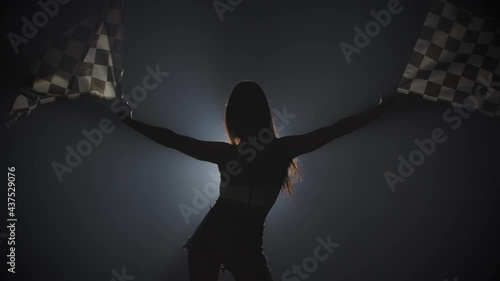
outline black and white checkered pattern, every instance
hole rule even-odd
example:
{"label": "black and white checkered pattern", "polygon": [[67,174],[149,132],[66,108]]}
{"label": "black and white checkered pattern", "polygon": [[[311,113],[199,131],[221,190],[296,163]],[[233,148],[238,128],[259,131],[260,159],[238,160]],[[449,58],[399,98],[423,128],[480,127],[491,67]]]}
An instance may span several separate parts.
{"label": "black and white checkered pattern", "polygon": [[33,69],[33,84],[31,90],[23,89],[15,102],[11,113],[17,118],[27,114],[31,110],[35,109],[37,105],[52,102],[57,100],[77,98],[84,95],[95,95],[102,98],[111,99],[121,96],[123,68],[122,59],[124,34],[122,16],[123,0],[111,0],[102,14],[90,16],[64,33],[49,44],[42,59],[35,62]]}
{"label": "black and white checkered pattern", "polygon": [[487,115],[500,117],[500,25],[498,19],[477,16],[468,11],[454,5],[452,1],[441,1],[436,2],[429,11],[398,88],[398,92],[406,94],[416,94],[433,101],[439,100],[449,102],[458,107],[464,107],[468,98],[471,99],[473,94],[479,110]]}

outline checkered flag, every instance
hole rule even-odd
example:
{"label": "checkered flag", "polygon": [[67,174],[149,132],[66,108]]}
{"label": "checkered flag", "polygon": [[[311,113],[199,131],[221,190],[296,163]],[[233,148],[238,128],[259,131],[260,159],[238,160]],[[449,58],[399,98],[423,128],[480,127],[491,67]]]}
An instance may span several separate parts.
{"label": "checkered flag", "polygon": [[24,88],[20,90],[20,94],[15,101],[11,113],[11,119],[7,125],[11,124],[21,117],[26,115],[38,105],[64,99],[72,99],[87,95],[94,95],[102,98],[111,99],[122,96],[123,61],[122,60],[124,33],[123,26],[123,0],[110,0],[101,14],[90,16],[61,35],[48,45],[42,59],[36,61],[32,69],[33,83],[31,88]]}
{"label": "checkered flag", "polygon": [[449,102],[458,107],[472,106],[491,117],[495,116],[500,117],[500,27],[498,19],[477,16],[466,10],[457,6],[451,1],[442,1],[436,1],[429,11],[398,88],[398,92],[405,94],[416,94],[433,101],[439,100]]}

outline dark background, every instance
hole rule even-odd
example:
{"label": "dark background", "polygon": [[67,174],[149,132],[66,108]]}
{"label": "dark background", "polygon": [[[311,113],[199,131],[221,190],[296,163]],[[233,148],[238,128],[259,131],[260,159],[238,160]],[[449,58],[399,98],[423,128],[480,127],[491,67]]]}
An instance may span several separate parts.
{"label": "dark background", "polygon": [[[275,280],[281,280],[282,273],[312,255],[317,244],[316,237],[328,237],[341,245],[307,280],[453,280],[499,280],[499,173],[500,145],[499,121],[476,112],[455,131],[442,117],[451,105],[398,94],[395,102],[388,112],[367,126],[312,153],[299,158],[303,179],[291,200],[280,198],[268,217],[264,245]],[[284,135],[304,133],[375,106],[381,93],[394,92],[431,1],[401,1],[404,10],[348,64],[338,46],[343,41],[352,44],[355,26],[363,27],[372,18],[368,12],[385,8],[388,0],[362,1],[244,1],[220,21],[210,1],[178,1],[128,0],[125,4],[126,45],[125,60],[125,93],[143,81],[146,66],[159,66],[171,75],[143,101],[135,112],[136,119],[205,140],[226,140],[223,125],[224,104],[236,82],[247,79],[257,81],[266,92],[272,107],[297,115],[280,134]],[[16,275],[6,274],[7,242],[2,238],[0,248],[3,280],[111,280],[113,268],[120,272],[122,267],[137,280],[187,280],[187,253],[180,248],[209,209],[205,208],[186,225],[178,208],[181,202],[192,206],[193,188],[201,190],[211,179],[208,173],[217,169],[215,165],[199,162],[176,151],[159,146],[125,126],[110,110],[109,103],[92,97],[78,100],[43,105],[11,129],[2,128],[2,167],[16,166],[16,211],[18,219],[16,230]],[[59,13],[15,55],[5,35],[10,32],[20,33],[22,16],[30,17],[41,8],[33,1],[8,1],[3,12],[4,73],[2,77],[2,115],[6,117],[31,62],[43,53],[43,46],[91,12],[102,7],[102,1],[73,1],[61,7]],[[116,127],[73,172],[65,175],[62,184],[58,181],[51,166],[52,161],[64,162],[66,144],[72,147],[85,138],[80,131],[94,129],[103,117],[111,118]],[[429,138],[434,128],[442,128],[449,138],[403,183],[397,184],[395,193],[391,192],[383,176],[386,171],[396,172],[399,154],[406,158],[416,147],[413,140]],[[478,12],[495,12],[491,5],[476,1],[461,1]],[[1,221],[6,221],[6,185],[2,201]],[[232,280],[226,273],[220,280]],[[0,234],[8,231],[2,226]]]}

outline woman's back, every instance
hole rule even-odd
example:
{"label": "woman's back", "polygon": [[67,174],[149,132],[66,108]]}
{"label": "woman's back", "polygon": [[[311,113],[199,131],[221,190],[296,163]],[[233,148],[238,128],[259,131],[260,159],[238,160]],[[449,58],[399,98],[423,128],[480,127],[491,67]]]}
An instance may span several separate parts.
{"label": "woman's back", "polygon": [[219,164],[219,171],[221,175],[220,194],[220,198],[231,202],[243,204],[252,209],[259,209],[267,214],[274,204],[281,190],[291,162],[282,139],[275,138],[265,143],[261,142],[254,146],[251,145],[247,142],[242,142],[238,145],[234,145],[228,146],[227,159]]}

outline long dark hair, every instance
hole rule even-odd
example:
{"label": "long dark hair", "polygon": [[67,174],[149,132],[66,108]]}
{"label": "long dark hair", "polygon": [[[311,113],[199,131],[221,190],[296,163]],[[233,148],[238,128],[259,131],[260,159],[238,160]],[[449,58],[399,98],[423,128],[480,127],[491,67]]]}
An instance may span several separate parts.
{"label": "long dark hair", "polygon": [[[268,100],[262,88],[257,83],[250,81],[242,81],[235,86],[226,105],[225,120],[225,127],[229,140],[233,145],[237,145],[242,139],[246,139],[250,136],[256,136],[260,130],[269,130],[276,139],[277,136]],[[293,159],[288,168],[288,173],[283,182],[283,189],[288,195],[292,195],[294,191],[294,183],[300,180],[300,174],[297,159]]]}

